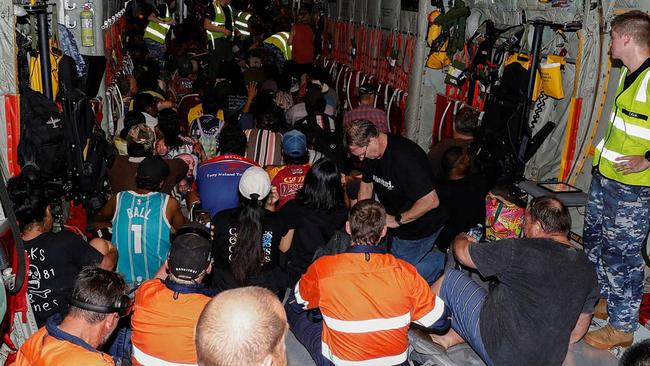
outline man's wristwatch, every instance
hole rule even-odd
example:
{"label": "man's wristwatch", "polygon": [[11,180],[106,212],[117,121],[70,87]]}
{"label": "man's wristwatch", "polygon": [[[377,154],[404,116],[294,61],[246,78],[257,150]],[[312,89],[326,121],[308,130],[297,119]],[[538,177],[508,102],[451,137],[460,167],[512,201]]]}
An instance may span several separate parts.
{"label": "man's wristwatch", "polygon": [[401,214],[398,214],[394,216],[396,223],[401,226],[402,224],[401,220],[402,218]]}
{"label": "man's wristwatch", "polygon": [[650,150],[646,152],[645,155],[645,159],[650,162]]}

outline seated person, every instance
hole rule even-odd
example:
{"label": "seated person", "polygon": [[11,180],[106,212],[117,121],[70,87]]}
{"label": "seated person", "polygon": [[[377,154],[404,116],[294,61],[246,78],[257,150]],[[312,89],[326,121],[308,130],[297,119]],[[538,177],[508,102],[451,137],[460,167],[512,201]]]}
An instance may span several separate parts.
{"label": "seated person", "polygon": [[114,145],[117,150],[119,155],[128,155],[127,146],[127,136],[130,130],[134,125],[141,124],[145,124],[145,119],[144,115],[140,112],[136,111],[127,112],[123,119],[123,127],[120,131],[119,134],[114,137],[113,142]]}
{"label": "seated person", "polygon": [[582,251],[570,246],[567,236],[571,226],[571,219],[567,208],[557,198],[539,197],[532,200],[527,211],[524,232],[526,238],[477,243],[466,234],[461,234],[454,240],[452,249],[457,261],[464,266],[478,270],[485,277],[495,276],[497,280],[486,291],[465,274],[455,269],[449,269],[431,286],[452,310],[452,329],[443,336],[431,335],[432,340],[446,348],[466,340],[488,365],[561,365],[566,357],[568,346],[580,340],[588,330],[594,306],[599,296],[594,269]]}
{"label": "seated person", "polygon": [[[285,114],[286,116],[286,121],[289,127],[292,127],[299,120],[305,118],[308,114],[306,104],[305,102],[295,104],[287,110]],[[336,113],[336,109],[325,100],[326,104],[324,108],[324,113],[329,116],[334,116]],[[325,87],[321,87],[319,84],[320,92],[327,95],[330,90],[329,86]],[[307,85],[308,83],[306,80],[305,82]],[[322,90],[325,89],[325,91]]]}
{"label": "seated person", "polygon": [[202,283],[204,277],[211,272],[211,243],[209,231],[202,224],[192,223],[180,228],[171,246],[169,256],[165,264],[168,273],[164,280],[156,278],[144,282],[137,290],[131,321],[132,327],[133,365],[172,364],[196,364],[195,330],[198,319],[205,306],[211,298],[213,292],[206,289]]}
{"label": "seated person", "polygon": [[134,97],[133,102],[133,110],[140,112],[144,115],[146,124],[149,128],[154,129],[158,123],[158,118],[157,120],[158,112],[157,101],[155,97],[149,93],[141,92]]}
{"label": "seated person", "polygon": [[294,199],[304,184],[305,177],[311,166],[309,163],[309,154],[305,135],[299,131],[295,130],[291,130],[283,135],[282,140],[282,146],[283,158],[286,165],[277,172],[271,182],[272,186],[276,188],[279,196],[277,207],[278,210],[287,202]]}
{"label": "seated person", "polygon": [[481,175],[470,175],[471,158],[466,149],[462,147],[456,146],[448,149],[443,155],[442,165],[446,175],[437,188],[437,192],[441,203],[447,209],[449,216],[442,231],[436,240],[436,244],[441,251],[445,252],[452,241],[460,232],[466,232],[480,224],[484,226],[486,213],[485,200],[488,191],[486,182]]}
{"label": "seated person", "polygon": [[282,163],[281,144],[282,135],[278,132],[281,124],[280,118],[283,118],[282,112],[279,107],[273,106],[267,110],[255,115],[255,128],[244,130],[248,141],[246,153],[246,157],[257,162],[261,166],[276,165]]}
{"label": "seated person", "polygon": [[224,125],[223,111],[220,108],[218,94],[215,88],[206,88],[202,97],[201,110],[202,114],[190,121],[189,134],[192,138],[199,142],[204,149],[206,158],[209,159],[216,156],[219,146],[218,144],[220,132]]}
{"label": "seated person", "polygon": [[119,253],[117,267],[117,271],[123,274],[129,286],[135,286],[144,281],[153,277],[165,260],[170,246],[170,235],[187,222],[182,214],[177,200],[165,193],[160,192],[169,171],[167,166],[159,156],[151,156],[145,158],[138,166],[136,177],[136,189],[132,191],[122,191],[111,197],[104,207],[93,217],[98,224],[112,222],[112,240],[115,244]]}
{"label": "seated person", "polygon": [[[136,190],[136,174],[139,164],[145,157],[153,155],[153,145],[155,138],[154,131],[143,124],[139,124],[132,127],[128,132],[126,139],[126,144],[128,156],[120,155],[116,156],[113,164],[108,172],[108,176],[112,193],[115,194],[122,191],[132,190]],[[175,185],[179,183],[188,173],[188,165],[183,159],[177,158],[172,159],[163,159],[169,169],[169,174],[165,179],[164,183],[160,191],[169,194],[171,193]]]}
{"label": "seated person", "polygon": [[198,363],[203,366],[241,365],[254,366],[263,366],[272,365],[283,366],[287,364],[285,348],[285,338],[288,330],[286,316],[281,303],[270,291],[259,287],[245,287],[224,291],[214,297],[206,306],[199,319],[196,330],[196,347]]}
{"label": "seated person", "polygon": [[283,296],[287,287],[286,276],[280,267],[279,262],[280,252],[286,252],[287,247],[281,245],[281,241],[287,230],[285,222],[279,214],[268,210],[274,207],[277,200],[277,192],[272,191],[270,181],[266,172],[261,167],[250,167],[244,173],[239,183],[239,192],[241,196],[241,207],[225,210],[215,215],[212,221],[215,230],[213,254],[215,259],[215,273],[212,280],[214,286],[222,289],[253,285],[264,287],[276,293],[279,297]]}
{"label": "seated person", "polygon": [[314,255],[318,249],[325,246],[336,232],[344,227],[347,217],[347,208],[345,204],[344,192],[341,182],[341,175],[335,163],[327,158],[323,158],[315,163],[306,174],[304,184],[294,200],[288,201],[282,208],[280,212],[284,218],[289,229],[283,242],[289,245],[286,270],[289,276],[289,285],[293,286],[313,261]]}
{"label": "seated person", "polygon": [[[387,232],[386,213],[381,204],[373,200],[362,200],[352,207],[345,229],[351,235],[351,245],[345,253],[321,257],[310,266],[295,287],[295,298],[291,297],[285,308],[291,329],[302,344],[306,346],[317,365],[347,365],[351,364],[384,365],[408,365],[408,329],[411,322],[431,331],[448,329],[449,325],[448,310],[443,301],[436,297],[425,280],[418,273],[414,266],[382,251],[377,245]],[[322,313],[322,322],[314,322],[304,310],[317,309]]]}
{"label": "seated person", "polygon": [[188,193],[188,208],[200,201],[203,210],[209,211],[211,217],[221,211],[239,206],[238,184],[244,171],[251,166],[257,166],[257,163],[244,157],[247,141],[243,132],[233,125],[227,125],[222,130],[219,136],[219,142],[220,155],[201,163],[198,168],[195,183],[197,189]]}
{"label": "seated person", "polygon": [[359,104],[357,107],[344,113],[343,125],[345,129],[352,121],[361,119],[369,121],[376,125],[378,130],[384,133],[390,133],[389,129],[386,112],[380,109],[375,107],[377,95],[377,87],[369,83],[365,83],[358,88]]}
{"label": "seated person", "polygon": [[466,106],[458,110],[454,118],[453,133],[452,138],[446,138],[434,144],[430,150],[428,156],[434,176],[439,177],[444,177],[444,171],[442,165],[443,154],[450,148],[456,146],[466,148],[471,144],[474,138],[473,134],[478,125],[479,113],[470,107]]}
{"label": "seated person", "polygon": [[339,122],[330,115],[325,112],[326,101],[322,93],[318,84],[310,84],[307,88],[305,96],[305,104],[308,115],[296,121],[293,127],[306,135],[308,143],[315,150],[323,154],[324,156],[341,163],[343,156],[343,132]]}
{"label": "seated person", "polygon": [[14,365],[18,366],[39,365],[87,365],[91,366],[114,365],[113,359],[107,354],[98,350],[114,331],[120,318],[128,313],[130,301],[127,295],[127,288],[123,278],[119,274],[96,267],[86,267],[78,275],[72,291],[69,309],[65,317],[57,314],[49,318],[46,325],[30,336],[18,351]]}
{"label": "seated person", "polygon": [[25,166],[20,174],[8,180],[7,189],[18,223],[25,250],[29,257],[27,293],[38,327],[43,326],[51,315],[65,311],[68,298],[74,286],[76,277],[84,267],[98,265],[102,268],[112,271],[117,260],[117,249],[108,241],[98,238],[87,243],[81,238],[69,231],[52,232],[53,221],[52,210],[44,188],[45,184],[34,167]]}
{"label": "seated person", "polygon": [[155,153],[169,159],[176,157],[182,154],[193,154],[197,156],[200,162],[206,159],[206,154],[200,142],[190,137],[181,134],[180,121],[179,117],[176,111],[170,108],[159,111],[158,120],[158,124],[156,128],[156,132],[157,138],[155,146]]}
{"label": "seated person", "polygon": [[183,98],[184,96],[193,92],[193,85],[197,77],[199,65],[197,61],[186,55],[176,57],[176,64],[177,68],[171,77],[171,83],[170,88],[173,92],[177,101]]}

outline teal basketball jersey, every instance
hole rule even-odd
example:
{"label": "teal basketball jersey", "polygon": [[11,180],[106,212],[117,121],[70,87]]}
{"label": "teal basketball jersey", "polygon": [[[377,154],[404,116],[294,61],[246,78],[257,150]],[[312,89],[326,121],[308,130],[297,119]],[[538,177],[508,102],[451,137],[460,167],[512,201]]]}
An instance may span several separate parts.
{"label": "teal basketball jersey", "polygon": [[117,194],[115,214],[112,221],[113,229],[113,241],[118,251],[117,271],[125,277],[126,282],[134,286],[145,280],[152,278],[166,259],[170,246],[170,224],[166,216],[166,209],[170,196],[161,192],[152,192],[145,194],[139,194],[132,191],[124,191]]}

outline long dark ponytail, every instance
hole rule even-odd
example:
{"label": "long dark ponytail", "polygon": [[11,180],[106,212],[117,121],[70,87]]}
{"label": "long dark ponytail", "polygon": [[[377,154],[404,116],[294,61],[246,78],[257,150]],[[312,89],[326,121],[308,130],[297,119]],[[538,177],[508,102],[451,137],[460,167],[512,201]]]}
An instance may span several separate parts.
{"label": "long dark ponytail", "polygon": [[263,206],[263,201],[259,201],[259,195],[253,193],[250,199],[242,199],[242,205],[238,220],[236,235],[236,244],[234,248],[231,263],[231,271],[236,282],[241,286],[245,286],[249,284],[250,277],[259,271],[262,261],[263,256],[262,249],[262,219],[265,213]]}

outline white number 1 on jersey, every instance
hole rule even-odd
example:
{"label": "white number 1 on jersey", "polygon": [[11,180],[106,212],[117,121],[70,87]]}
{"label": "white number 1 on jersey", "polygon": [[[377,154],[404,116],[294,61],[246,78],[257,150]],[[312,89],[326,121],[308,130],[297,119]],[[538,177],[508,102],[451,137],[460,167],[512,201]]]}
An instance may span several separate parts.
{"label": "white number 1 on jersey", "polygon": [[134,238],[134,254],[141,254],[142,252],[142,225],[136,224],[132,224],[131,227],[131,231],[133,232]]}

